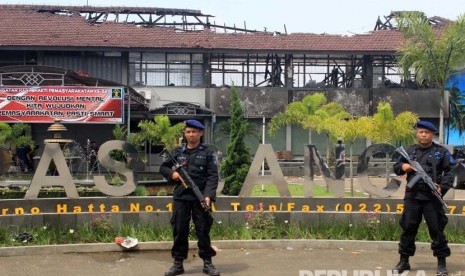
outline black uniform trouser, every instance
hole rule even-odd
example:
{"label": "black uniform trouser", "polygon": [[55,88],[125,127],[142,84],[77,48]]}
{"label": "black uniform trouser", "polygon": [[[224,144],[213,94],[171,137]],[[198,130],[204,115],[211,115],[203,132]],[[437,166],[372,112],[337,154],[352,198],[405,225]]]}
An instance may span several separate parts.
{"label": "black uniform trouser", "polygon": [[448,243],[444,234],[444,229],[448,222],[448,219],[442,207],[435,199],[428,200],[406,199],[404,201],[404,211],[400,221],[400,225],[403,231],[400,239],[399,248],[399,252],[401,255],[414,256],[416,247],[415,244],[415,238],[423,216],[426,222],[430,236],[432,240],[431,247],[434,256],[439,257],[445,257],[450,256],[451,253],[447,243]]}
{"label": "black uniform trouser", "polygon": [[173,211],[173,215],[171,219],[171,223],[173,228],[173,239],[174,243],[172,249],[172,257],[175,259],[186,259],[188,255],[189,244],[188,243],[189,229],[191,217],[194,223],[196,235],[198,240],[199,256],[203,259],[208,259],[217,254],[212,248],[209,234],[213,221],[206,211],[203,209],[198,201],[190,201],[174,200]]}

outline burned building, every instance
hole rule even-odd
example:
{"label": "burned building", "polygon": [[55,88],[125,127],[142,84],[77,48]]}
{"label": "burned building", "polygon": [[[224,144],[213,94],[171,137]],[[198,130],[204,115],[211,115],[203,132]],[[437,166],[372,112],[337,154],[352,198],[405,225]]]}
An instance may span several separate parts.
{"label": "burned building", "polygon": [[[309,93],[324,92],[330,101],[337,101],[355,115],[371,115],[380,101],[389,101],[396,113],[408,110],[433,121],[438,120],[439,90],[420,88],[412,81],[401,83],[395,57],[397,50],[403,41],[402,35],[391,23],[395,13],[377,22],[374,31],[364,34],[336,35],[305,33],[283,33],[248,29],[244,27],[216,25],[213,17],[196,10],[131,7],[0,5],[0,77],[0,85],[7,85],[6,73],[26,73],[33,78],[51,71],[60,71],[65,85],[92,85],[119,84],[128,88],[129,93],[124,121],[132,131],[137,131],[137,120],[151,118],[156,114],[167,114],[174,124],[187,118],[199,118],[206,126],[206,141],[224,149],[226,142],[218,126],[229,118],[231,85],[237,87],[247,118],[260,134],[263,118],[266,122],[275,114],[284,110],[288,103],[299,100]],[[309,141],[308,132],[295,125],[280,130],[276,137],[266,137],[266,142],[272,144],[274,149],[292,151],[296,157],[303,154],[303,145]],[[112,125],[85,125],[85,129],[105,140],[111,136]],[[31,131],[39,140],[44,138],[46,125],[34,124]],[[81,140],[87,139],[83,133],[84,125],[70,126],[71,134]],[[312,134],[312,140],[323,153],[326,145],[324,135]],[[247,142],[254,152],[260,140],[250,136]],[[447,19],[433,18],[432,22],[438,26],[447,23]],[[70,75],[80,76],[80,83],[68,82]],[[354,150],[359,151],[366,146],[362,140]],[[42,85],[36,82],[26,82],[19,85]]]}

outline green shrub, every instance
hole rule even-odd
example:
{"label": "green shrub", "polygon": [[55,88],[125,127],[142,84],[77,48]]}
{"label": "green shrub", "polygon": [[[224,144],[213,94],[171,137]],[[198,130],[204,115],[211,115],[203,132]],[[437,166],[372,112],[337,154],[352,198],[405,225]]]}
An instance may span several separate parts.
{"label": "green shrub", "polygon": [[[247,212],[244,221],[230,224],[219,221],[213,225],[211,232],[211,240],[241,240],[264,239],[320,239],[343,240],[392,241],[398,241],[401,233],[400,227],[396,221],[378,221],[373,214],[367,214],[367,219],[356,224],[337,222],[333,222],[309,224],[299,223],[292,224],[287,221],[280,221],[271,213],[262,211]],[[172,229],[170,225],[160,225],[125,223],[115,225],[107,214],[95,213],[90,222],[80,225],[63,227],[46,225],[37,227],[26,227],[0,226],[0,246],[50,245],[59,244],[86,243],[113,243],[115,237],[120,236],[137,238],[140,242],[155,241],[172,241]],[[465,243],[465,229],[456,225],[448,225],[445,230],[446,236],[450,243]],[[422,223],[417,236],[417,242],[431,242],[426,225]],[[192,225],[189,238],[196,241],[194,228]]]}
{"label": "green shrub", "polygon": [[226,195],[237,195],[239,194],[250,167],[251,161],[250,149],[245,144],[244,139],[246,135],[248,127],[248,123],[244,116],[244,112],[240,104],[239,97],[236,88],[232,86],[231,91],[231,118],[229,121],[230,127],[230,142],[227,148],[227,155],[221,166],[221,170],[224,180],[224,187],[221,192]]}

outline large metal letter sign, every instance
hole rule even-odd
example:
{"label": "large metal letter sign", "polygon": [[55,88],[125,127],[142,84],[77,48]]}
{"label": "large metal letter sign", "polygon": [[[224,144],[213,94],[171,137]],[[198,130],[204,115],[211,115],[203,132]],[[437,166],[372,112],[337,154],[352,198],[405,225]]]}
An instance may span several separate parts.
{"label": "large metal letter sign", "polygon": [[[394,155],[394,146],[387,144],[374,144],[365,149],[359,158],[357,172],[359,182],[364,191],[375,197],[390,197],[397,191],[401,184],[401,180],[397,177],[391,178],[392,168],[394,160],[398,155]],[[371,162],[373,172],[369,172],[369,164],[376,156],[379,161],[377,164],[375,162]],[[369,178],[369,173],[376,176],[375,183],[371,182]]]}
{"label": "large metal letter sign", "polygon": [[106,168],[112,170],[121,174],[126,177],[126,181],[123,185],[118,187],[108,184],[105,179],[105,176],[94,176],[94,180],[95,184],[102,193],[112,196],[121,196],[128,195],[136,189],[135,180],[135,176],[133,170],[126,163],[115,160],[109,157],[110,152],[113,150],[122,150],[129,145],[124,141],[116,140],[112,140],[106,142],[99,147],[98,158],[99,162]]}
{"label": "large metal letter sign", "polygon": [[[68,167],[66,163],[64,155],[58,143],[46,143],[45,147],[36,171],[31,182],[30,186],[25,195],[25,199],[30,199],[37,198],[40,190],[42,186],[62,186],[65,190],[67,197],[72,198],[78,198],[79,196]],[[47,176],[46,174],[53,159],[58,175],[53,176]]]}
{"label": "large metal letter sign", "polygon": [[315,145],[305,145],[305,161],[304,178],[305,182],[304,189],[304,196],[309,197],[313,197],[314,171],[315,165],[319,169],[322,174],[324,180],[327,184],[334,195],[334,197],[344,197],[344,190],[345,188],[344,179],[337,179],[332,175],[330,170],[328,166],[321,157]]}
{"label": "large metal letter sign", "polygon": [[[290,197],[290,193],[288,187],[288,185],[285,179],[274,152],[271,144],[260,144],[258,148],[241,190],[239,196],[250,196],[252,191],[253,186],[257,184],[272,184],[276,185],[280,196],[285,197]],[[261,176],[260,171],[262,162],[266,159],[271,175],[267,175]]]}

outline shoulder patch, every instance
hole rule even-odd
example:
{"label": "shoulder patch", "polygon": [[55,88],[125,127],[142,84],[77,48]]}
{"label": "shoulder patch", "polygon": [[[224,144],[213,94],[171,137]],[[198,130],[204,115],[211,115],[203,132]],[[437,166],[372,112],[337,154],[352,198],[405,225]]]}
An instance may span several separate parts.
{"label": "shoulder patch", "polygon": [[449,163],[453,165],[454,163],[455,165],[455,160],[451,153],[448,151],[446,151],[444,155],[446,159],[447,158],[449,159]]}

